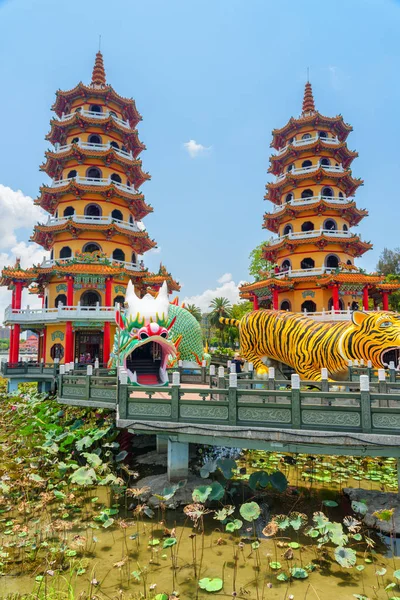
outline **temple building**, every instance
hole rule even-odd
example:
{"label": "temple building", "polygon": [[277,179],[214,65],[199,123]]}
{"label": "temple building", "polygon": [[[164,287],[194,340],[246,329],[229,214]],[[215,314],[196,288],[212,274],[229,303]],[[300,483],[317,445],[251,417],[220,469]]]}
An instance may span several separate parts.
{"label": "temple building", "polygon": [[[75,361],[92,362],[97,358],[102,364],[108,361],[115,331],[115,303],[123,303],[127,284],[131,279],[138,294],[157,291],[166,279],[170,292],[181,289],[162,264],[158,273],[150,273],[144,266],[141,256],[157,245],[150,237],[141,220],[154,209],[146,203],[139,187],[151,177],[143,170],[139,155],[146,148],[139,139],[136,127],[142,118],[133,100],[122,97],[107,83],[102,54],[97,52],[90,86],[80,83],[70,91],[58,91],[52,108],[56,115],[51,121],[51,129],[46,139],[54,146],[46,152],[45,161],[41,168],[52,180],[40,187],[40,194],[35,203],[49,213],[47,222],[35,226],[31,239],[50,252],[50,258],[28,269],[22,269],[19,262],[3,269],[0,284],[8,287],[12,294],[11,304],[5,311],[5,324],[11,327],[9,363],[18,362],[21,330],[30,329],[39,334],[39,361],[50,363],[57,359],[65,363]],[[22,288],[29,288],[29,292],[42,299],[42,309],[22,308]]]}
{"label": "temple building", "polygon": [[379,307],[386,311],[389,307],[388,295],[400,285],[384,282],[384,278],[375,273],[367,274],[355,265],[354,261],[372,247],[371,243],[363,241],[353,230],[369,212],[358,208],[354,199],[355,193],[364,182],[352,175],[351,164],[358,154],[347,147],[346,140],[353,127],[345,123],[342,116],[330,117],[323,116],[315,108],[311,84],[306,82],[301,117],[291,119],[283,128],[273,130],[271,147],[276,151],[270,160],[269,172],[275,176],[275,181],[267,184],[265,198],[273,207],[264,216],[263,227],[278,236],[266,243],[263,249],[265,259],[273,265],[270,271],[261,273],[258,282],[244,284],[240,289],[241,297],[252,300],[255,309],[262,307],[298,312],[345,311],[362,308],[366,310]]}

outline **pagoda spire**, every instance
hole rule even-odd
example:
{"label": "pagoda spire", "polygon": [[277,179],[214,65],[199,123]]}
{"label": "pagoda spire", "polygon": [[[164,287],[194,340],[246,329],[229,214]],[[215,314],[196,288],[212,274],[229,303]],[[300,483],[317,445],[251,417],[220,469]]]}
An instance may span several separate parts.
{"label": "pagoda spire", "polygon": [[106,77],[103,60],[103,56],[99,49],[99,51],[96,54],[95,62],[92,75],[92,85],[101,86],[106,86]]}
{"label": "pagoda spire", "polygon": [[314,101],[311,83],[308,80],[305,86],[304,96],[303,98],[302,113],[303,115],[309,113],[315,112],[316,111]]}

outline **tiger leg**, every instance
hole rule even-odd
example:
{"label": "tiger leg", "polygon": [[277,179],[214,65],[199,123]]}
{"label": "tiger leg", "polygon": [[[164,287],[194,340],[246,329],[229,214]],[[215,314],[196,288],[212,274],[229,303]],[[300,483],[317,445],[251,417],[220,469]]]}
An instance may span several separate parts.
{"label": "tiger leg", "polygon": [[247,361],[252,363],[255,371],[258,375],[262,375],[266,373],[268,373],[268,368],[254,352],[250,352],[245,355],[243,355],[246,359]]}
{"label": "tiger leg", "polygon": [[296,373],[301,377],[299,378],[312,381],[321,381],[322,379],[320,370],[314,367],[310,367],[305,366],[301,367],[297,367],[296,369]]}

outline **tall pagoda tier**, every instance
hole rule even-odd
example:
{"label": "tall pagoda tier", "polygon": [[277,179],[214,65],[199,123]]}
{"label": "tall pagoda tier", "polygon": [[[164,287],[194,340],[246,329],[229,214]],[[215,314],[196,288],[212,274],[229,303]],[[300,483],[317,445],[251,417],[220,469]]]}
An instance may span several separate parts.
{"label": "tall pagoda tier", "polygon": [[[144,266],[141,256],[157,245],[150,237],[141,220],[154,209],[146,203],[140,188],[151,177],[143,169],[139,156],[146,147],[139,139],[136,127],[142,118],[133,100],[120,97],[106,81],[102,54],[97,52],[90,86],[80,83],[70,91],[58,91],[52,108],[55,113],[47,139],[54,146],[46,152],[45,161],[41,168],[51,179],[51,183],[44,184],[35,203],[49,213],[47,222],[35,226],[31,239],[50,252],[50,259],[23,271],[19,263],[3,269],[0,284],[12,289],[12,304],[6,309],[5,323],[12,328],[9,360],[13,363],[18,361],[20,329],[29,329],[40,333],[39,358],[48,363],[56,359],[68,363],[76,360],[107,362],[113,341],[115,304],[123,302],[127,284],[131,279],[138,294],[153,293],[167,280],[169,291],[179,290],[179,285],[161,264],[159,273],[150,273]],[[23,309],[21,303],[23,287],[42,298],[42,310]]]}
{"label": "tall pagoda tier", "polygon": [[265,198],[273,206],[264,216],[263,227],[277,236],[264,245],[264,257],[274,265],[271,270],[260,274],[259,281],[242,285],[240,290],[242,298],[252,299],[256,310],[259,306],[296,312],[347,311],[359,307],[370,308],[370,296],[374,305],[388,310],[388,294],[400,286],[386,282],[377,274],[368,274],[355,266],[354,259],[363,255],[373,245],[362,240],[354,229],[368,213],[365,209],[358,208],[354,199],[355,193],[364,182],[352,175],[351,164],[358,154],[347,147],[346,140],[353,127],[345,123],[342,116],[326,117],[316,111],[310,82],[306,82],[301,117],[291,119],[283,128],[273,130],[271,147],[277,152],[271,157],[269,172],[275,176],[275,181],[267,184]]}

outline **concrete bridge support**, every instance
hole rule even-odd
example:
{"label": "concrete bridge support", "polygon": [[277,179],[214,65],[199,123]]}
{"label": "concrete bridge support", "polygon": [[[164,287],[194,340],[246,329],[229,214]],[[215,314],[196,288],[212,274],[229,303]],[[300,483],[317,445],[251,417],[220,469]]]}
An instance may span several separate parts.
{"label": "concrete bridge support", "polygon": [[156,449],[157,453],[162,454],[166,454],[168,451],[168,438],[167,436],[157,435],[156,438]]}
{"label": "concrete bridge support", "polygon": [[188,467],[189,463],[189,442],[183,442],[173,441],[170,437],[168,440],[168,480],[172,482],[176,482],[188,477],[189,469]]}

